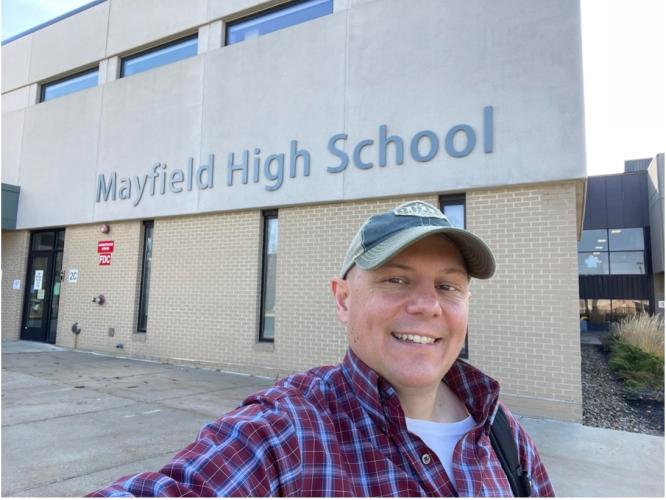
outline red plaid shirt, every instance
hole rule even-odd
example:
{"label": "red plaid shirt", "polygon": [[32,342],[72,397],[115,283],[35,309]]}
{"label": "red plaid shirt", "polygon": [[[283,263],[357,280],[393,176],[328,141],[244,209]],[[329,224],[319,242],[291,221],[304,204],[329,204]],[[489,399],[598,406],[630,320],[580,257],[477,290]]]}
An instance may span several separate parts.
{"label": "red plaid shirt", "polygon": [[[364,496],[513,496],[509,484],[491,445],[488,433],[498,402],[499,384],[464,361],[457,361],[443,379],[464,403],[477,425],[458,441],[453,454],[453,478],[449,477],[437,456],[416,435],[409,433],[395,390],[349,350],[342,364],[332,367],[321,367],[286,378],[271,388],[248,397],[240,407],[204,427],[195,441],[177,454],[171,462],[156,473],[145,473],[123,478],[106,488],[93,492],[91,496]],[[555,496],[544,466],[532,441],[514,417],[505,409],[514,434],[523,468],[529,471],[533,482],[532,496]]]}

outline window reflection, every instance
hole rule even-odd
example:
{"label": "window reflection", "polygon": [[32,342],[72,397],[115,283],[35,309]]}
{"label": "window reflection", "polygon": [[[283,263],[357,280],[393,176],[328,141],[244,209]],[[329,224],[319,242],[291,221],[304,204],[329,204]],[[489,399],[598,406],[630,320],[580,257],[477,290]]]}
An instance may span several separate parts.
{"label": "window reflection", "polygon": [[229,23],[226,32],[226,44],[229,45],[247,40],[323,16],[333,12],[333,0],[307,0],[298,2],[293,2],[286,5]]}
{"label": "window reflection", "polygon": [[608,253],[604,252],[580,252],[578,255],[578,262],[579,274],[584,275],[600,275],[609,274],[609,264]]}
{"label": "window reflection", "polygon": [[638,275],[646,274],[644,258],[644,252],[610,252],[610,270],[611,274],[633,275],[640,274]]}
{"label": "window reflection", "polygon": [[610,249],[611,251],[624,250],[644,250],[644,243],[643,228],[625,228],[623,229],[609,229],[609,237]]}
{"label": "window reflection", "polygon": [[275,309],[276,287],[277,256],[278,238],[278,219],[276,211],[264,212],[264,240],[262,288],[262,303],[260,325],[259,340],[264,341],[273,341],[275,334]]}
{"label": "window reflection", "polygon": [[198,48],[198,39],[197,34],[193,36],[151,49],[147,51],[124,58],[121,64],[121,77],[125,77],[187,58],[196,56]]}
{"label": "window reflection", "polygon": [[46,83],[41,86],[40,102],[48,101],[77,91],[96,86],[98,82],[98,70],[94,69],[71,76],[54,82]]}
{"label": "window reflection", "polygon": [[600,230],[585,230],[582,232],[581,239],[578,243],[578,251],[586,251],[590,252],[595,251],[608,251],[608,237],[606,228]]}

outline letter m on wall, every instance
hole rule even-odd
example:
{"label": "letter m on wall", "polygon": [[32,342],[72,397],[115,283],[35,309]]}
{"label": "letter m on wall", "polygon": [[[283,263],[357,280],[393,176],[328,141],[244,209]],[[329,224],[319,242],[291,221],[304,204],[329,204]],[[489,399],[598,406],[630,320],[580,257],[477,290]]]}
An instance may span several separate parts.
{"label": "letter m on wall", "polygon": [[109,195],[114,202],[116,199],[116,173],[114,172],[109,179],[108,185],[106,184],[106,180],[104,174],[98,175],[97,190],[96,202],[99,203],[103,195],[104,201],[108,201]]}

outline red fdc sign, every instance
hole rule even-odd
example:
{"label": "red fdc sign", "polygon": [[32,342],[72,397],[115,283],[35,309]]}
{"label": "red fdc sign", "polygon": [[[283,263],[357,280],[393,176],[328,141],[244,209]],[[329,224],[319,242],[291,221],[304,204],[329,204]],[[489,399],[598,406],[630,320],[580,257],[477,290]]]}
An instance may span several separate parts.
{"label": "red fdc sign", "polygon": [[100,254],[99,257],[99,265],[102,266],[110,266],[111,264],[111,254]]}
{"label": "red fdc sign", "polygon": [[108,240],[110,241],[98,241],[97,250],[99,254],[109,254],[113,252],[114,250],[114,241]]}

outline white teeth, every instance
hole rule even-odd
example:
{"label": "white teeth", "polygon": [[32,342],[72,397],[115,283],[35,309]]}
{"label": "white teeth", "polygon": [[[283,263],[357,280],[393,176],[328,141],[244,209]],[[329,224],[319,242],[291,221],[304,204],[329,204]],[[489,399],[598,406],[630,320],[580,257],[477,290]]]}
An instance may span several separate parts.
{"label": "white teeth", "polygon": [[395,332],[392,334],[397,338],[404,341],[409,341],[420,344],[431,344],[435,342],[435,339],[428,337],[410,334],[406,334]]}

